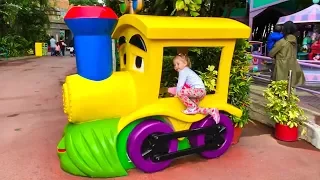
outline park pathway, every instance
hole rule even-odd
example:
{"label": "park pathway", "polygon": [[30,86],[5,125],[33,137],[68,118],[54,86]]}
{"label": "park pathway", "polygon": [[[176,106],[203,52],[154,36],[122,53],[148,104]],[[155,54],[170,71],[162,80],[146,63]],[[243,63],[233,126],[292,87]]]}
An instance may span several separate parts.
{"label": "park pathway", "polygon": [[[56,144],[60,140],[64,126],[67,122],[61,107],[61,83],[66,75],[75,71],[75,58],[67,57],[62,58],[52,57],[44,57],[38,59],[0,63],[0,180],[81,180],[88,179],[68,175],[61,170],[56,152]],[[129,176],[120,178],[118,180],[162,180],[166,179],[177,180],[209,180],[213,179],[226,180],[273,180],[277,179],[286,180],[320,180],[320,152],[311,145],[303,141],[288,143],[279,142],[272,137],[272,129],[258,123],[250,123],[245,129],[239,144],[235,145],[223,156],[217,159],[205,160],[197,156],[192,156],[178,160],[169,168],[162,172],[151,174],[145,174],[135,170],[129,171]]]}

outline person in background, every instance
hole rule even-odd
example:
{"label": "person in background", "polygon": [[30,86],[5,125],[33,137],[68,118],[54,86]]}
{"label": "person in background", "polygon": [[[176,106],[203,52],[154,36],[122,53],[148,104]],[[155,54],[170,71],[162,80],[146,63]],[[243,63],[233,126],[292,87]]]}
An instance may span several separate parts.
{"label": "person in background", "polygon": [[282,27],[279,25],[275,25],[273,32],[268,36],[267,43],[267,51],[270,52],[273,47],[277,41],[278,41],[283,38],[283,34],[281,33]]}
{"label": "person in background", "polygon": [[60,39],[58,43],[60,47],[60,51],[62,56],[66,55],[65,54],[65,50],[66,46],[64,39],[63,41],[63,37],[60,37]]}
{"label": "person in background", "polygon": [[61,54],[60,53],[61,49],[59,44],[57,41],[55,51],[55,56],[60,56]]}
{"label": "person in background", "polygon": [[313,32],[311,36],[312,43],[313,43],[318,40],[318,33],[317,32]]}
{"label": "person in background", "polygon": [[299,85],[303,85],[305,82],[305,77],[303,72],[297,60],[297,39],[295,35],[297,31],[296,25],[291,21],[286,21],[288,22],[284,23],[282,33],[283,31],[284,38],[283,38],[277,42],[276,42],[274,46],[269,53],[269,56],[275,59],[275,65],[271,78],[273,81],[288,80],[288,75],[290,70],[292,70],[292,87],[295,87]]}
{"label": "person in background", "polygon": [[51,56],[54,56],[55,55],[56,43],[56,39],[55,41],[54,36],[51,36],[50,43],[50,48]]}
{"label": "person in background", "polygon": [[310,48],[312,44],[312,40],[311,35],[312,37],[312,32],[307,32],[307,34],[305,38],[303,38],[303,42],[302,43],[303,49],[307,52],[309,52]]}
{"label": "person in background", "polygon": [[319,60],[320,50],[320,35],[317,36],[319,37],[317,37],[315,42],[312,44],[310,50],[311,48],[311,52],[308,55],[309,60]]}
{"label": "person in background", "polygon": [[70,49],[69,48],[70,52],[71,57],[75,56],[75,52],[74,43],[74,38],[70,41],[69,45]]}
{"label": "person in background", "polygon": [[75,56],[74,49],[74,47],[70,47],[69,49],[70,53],[70,56],[73,57]]}

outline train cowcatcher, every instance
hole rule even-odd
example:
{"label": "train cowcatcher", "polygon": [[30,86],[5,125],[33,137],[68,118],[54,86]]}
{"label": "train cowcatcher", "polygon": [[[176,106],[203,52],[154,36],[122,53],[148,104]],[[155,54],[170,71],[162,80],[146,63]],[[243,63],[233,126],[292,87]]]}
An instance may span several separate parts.
{"label": "train cowcatcher", "polygon": [[[196,153],[207,159],[217,158],[226,152],[231,144],[234,129],[232,122],[225,113],[241,117],[242,111],[227,102],[231,65],[236,39],[250,37],[251,28],[233,19],[205,17],[169,17],[126,14],[118,18],[114,11],[108,7],[90,6],[74,6],[66,13],[65,22],[74,34],[75,41],[77,74],[67,76],[62,88],[64,111],[69,121],[64,130],[62,138],[58,144],[57,151],[61,167],[65,171],[74,175],[92,177],[114,177],[127,175],[127,169],[136,168],[147,173],[160,171],[168,167],[175,158]],[[182,113],[183,105],[176,97],[158,98],[160,85],[164,47],[222,47],[215,94],[208,95],[199,103],[203,107],[218,108],[221,112],[220,124],[216,124],[210,116],[198,115],[186,115]],[[120,71],[113,71],[112,52],[112,38],[119,41]]]}

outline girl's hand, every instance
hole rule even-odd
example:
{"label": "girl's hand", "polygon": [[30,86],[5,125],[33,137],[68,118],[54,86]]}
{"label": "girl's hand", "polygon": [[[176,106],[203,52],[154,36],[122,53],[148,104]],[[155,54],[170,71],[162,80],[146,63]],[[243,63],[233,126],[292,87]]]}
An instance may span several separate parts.
{"label": "girl's hand", "polygon": [[176,94],[176,87],[172,87],[168,88],[168,93],[169,93],[173,96],[177,95]]}

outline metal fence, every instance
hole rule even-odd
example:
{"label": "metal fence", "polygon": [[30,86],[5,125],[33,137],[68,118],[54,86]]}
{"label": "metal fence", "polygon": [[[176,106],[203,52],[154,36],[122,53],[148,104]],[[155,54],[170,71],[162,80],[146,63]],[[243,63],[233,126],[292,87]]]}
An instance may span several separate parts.
{"label": "metal fence", "polygon": [[[303,66],[309,67],[313,69],[319,69],[319,76],[320,74],[320,63],[319,61],[309,60],[299,60],[298,63]],[[270,79],[270,75],[266,75],[260,74],[249,73],[249,75],[256,79],[268,82],[272,81]],[[313,94],[317,94],[320,95],[320,91],[314,90],[308,88],[302,87],[296,87],[296,89],[297,89],[308,92]],[[252,55],[253,58],[265,60],[272,60],[272,58],[266,56],[256,55]],[[319,83],[320,86],[320,82],[316,82]]]}

